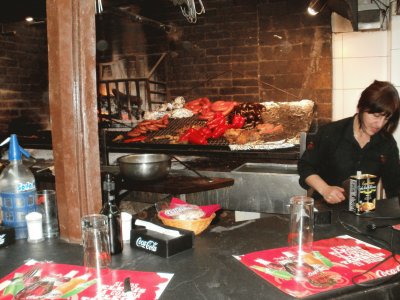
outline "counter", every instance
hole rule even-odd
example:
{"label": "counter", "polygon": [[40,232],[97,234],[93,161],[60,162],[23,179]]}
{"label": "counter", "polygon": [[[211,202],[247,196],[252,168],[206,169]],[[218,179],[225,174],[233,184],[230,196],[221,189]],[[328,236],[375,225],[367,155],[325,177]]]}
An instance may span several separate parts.
{"label": "counter", "polygon": [[[195,238],[194,248],[178,254],[167,259],[133,249],[126,243],[122,254],[113,256],[112,267],[116,269],[127,269],[145,271],[174,273],[172,280],[160,298],[164,300],[171,299],[294,299],[267,283],[231,256],[261,250],[282,247],[286,245],[288,226],[288,219],[286,215],[270,214],[263,218],[251,221],[229,224],[222,219],[212,225],[203,233]],[[23,261],[29,258],[54,261],[55,263],[82,264],[82,247],[78,245],[68,244],[60,240],[47,240],[38,244],[32,244],[22,241],[0,250],[0,278],[21,265]],[[378,224],[397,224],[400,220],[375,220],[359,217],[349,213],[339,211],[344,207],[325,207],[325,209],[335,208],[332,225],[318,225],[315,229],[315,240],[328,238],[343,234],[347,234],[373,244],[374,242],[361,235],[349,232],[340,225],[338,217],[366,233],[366,225],[372,221]],[[340,289],[333,292],[317,295],[316,299],[397,299],[400,292],[400,281],[393,281],[378,287],[352,287]],[[400,217],[400,210],[398,198],[380,201],[376,215],[396,217]],[[384,228],[371,233],[377,237],[388,238],[389,234]],[[400,248],[399,236],[395,236],[397,247]]]}

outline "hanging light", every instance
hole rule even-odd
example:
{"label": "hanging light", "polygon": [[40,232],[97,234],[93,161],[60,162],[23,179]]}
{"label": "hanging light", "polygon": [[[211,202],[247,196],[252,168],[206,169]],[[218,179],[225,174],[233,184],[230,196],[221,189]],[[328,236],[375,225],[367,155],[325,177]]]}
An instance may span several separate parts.
{"label": "hanging light", "polygon": [[103,10],[102,0],[95,0],[96,10],[96,14],[100,14],[104,11]]}
{"label": "hanging light", "polygon": [[328,0],[311,0],[308,6],[307,11],[310,15],[316,15],[322,11],[327,4]]}

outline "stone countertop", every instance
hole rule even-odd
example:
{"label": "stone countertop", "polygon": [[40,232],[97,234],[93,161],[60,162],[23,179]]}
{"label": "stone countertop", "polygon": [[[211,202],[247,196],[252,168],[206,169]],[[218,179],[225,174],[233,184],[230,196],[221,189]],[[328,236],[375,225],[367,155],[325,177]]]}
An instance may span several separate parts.
{"label": "stone countertop", "polygon": [[[260,250],[282,247],[287,244],[288,222],[287,216],[270,214],[265,217],[257,220],[233,223],[219,219],[204,232],[195,237],[194,248],[184,251],[169,258],[163,258],[132,248],[126,243],[122,253],[112,257],[112,269],[127,269],[145,271],[174,273],[174,277],[160,298],[162,299],[292,299],[249,270],[232,256]],[[4,276],[22,264],[26,259],[47,260],[57,263],[62,263],[82,265],[82,246],[74,244],[70,244],[58,239],[54,239],[35,244],[20,240],[14,244],[4,248],[0,248],[0,277]],[[395,299],[400,291],[400,281],[386,283],[378,288],[370,287],[349,287],[330,292],[317,295],[317,299],[382,299]],[[318,225],[315,229],[315,240],[323,239],[345,234],[349,234],[366,242],[373,243],[364,236],[350,233],[341,226],[337,217],[339,212],[335,210],[332,225]],[[342,221],[350,223],[363,231],[370,220],[358,217],[349,213],[340,213]],[[399,216],[400,210],[397,199],[381,200],[391,204],[389,216]],[[386,237],[385,231],[372,233],[382,238]],[[399,220],[381,220],[381,222],[396,224]],[[396,242],[400,244],[398,236]]]}

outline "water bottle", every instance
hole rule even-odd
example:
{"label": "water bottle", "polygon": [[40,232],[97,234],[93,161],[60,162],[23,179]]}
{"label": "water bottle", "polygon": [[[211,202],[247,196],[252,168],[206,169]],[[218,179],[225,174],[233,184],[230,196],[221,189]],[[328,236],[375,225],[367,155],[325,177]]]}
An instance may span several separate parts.
{"label": "water bottle", "polygon": [[19,146],[17,138],[15,134],[12,134],[9,139],[7,139],[1,144],[3,145],[9,141],[9,148],[8,155],[9,163],[0,176],[0,190],[1,206],[3,218],[3,225],[13,227],[15,227],[16,239],[23,239],[28,237],[27,224],[25,218],[26,214],[36,211],[37,207],[36,200],[36,188],[34,174],[23,164],[22,155],[28,157],[30,156],[28,152]]}
{"label": "water bottle", "polygon": [[108,221],[110,240],[110,251],[112,255],[120,253],[123,249],[122,230],[121,217],[121,213],[118,207],[115,202],[115,180],[113,175],[109,173],[105,173],[103,182],[102,183],[102,198],[103,206],[100,213],[108,217]]}

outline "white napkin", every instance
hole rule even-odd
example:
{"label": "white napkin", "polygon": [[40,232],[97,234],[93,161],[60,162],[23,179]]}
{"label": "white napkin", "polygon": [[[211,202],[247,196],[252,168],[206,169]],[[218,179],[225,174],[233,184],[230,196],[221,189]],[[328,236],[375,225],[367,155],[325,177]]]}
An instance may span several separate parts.
{"label": "white napkin", "polygon": [[142,226],[146,227],[146,229],[154,231],[171,236],[177,237],[182,235],[179,231],[175,230],[167,229],[157,225],[150,222],[145,221],[137,219],[136,221],[135,219],[135,225]]}

